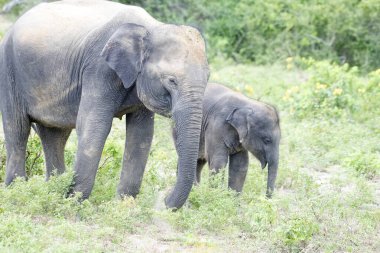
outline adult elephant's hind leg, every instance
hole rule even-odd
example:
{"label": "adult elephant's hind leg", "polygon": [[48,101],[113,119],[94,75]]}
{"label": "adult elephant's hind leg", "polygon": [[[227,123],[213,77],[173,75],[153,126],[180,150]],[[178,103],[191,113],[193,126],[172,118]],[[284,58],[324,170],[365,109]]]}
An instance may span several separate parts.
{"label": "adult elephant's hind leg", "polygon": [[26,154],[26,148],[31,126],[29,118],[25,115],[20,115],[20,112],[14,113],[3,113],[3,124],[5,139],[7,154],[6,173],[5,184],[8,185],[17,177],[22,177],[26,178],[25,166]]}
{"label": "adult elephant's hind leg", "polygon": [[46,172],[46,179],[47,181],[55,170],[57,174],[61,174],[65,171],[64,154],[64,149],[71,132],[71,129],[67,129],[51,128],[43,126],[39,124],[35,124],[35,129],[39,136],[41,140],[45,156]]}

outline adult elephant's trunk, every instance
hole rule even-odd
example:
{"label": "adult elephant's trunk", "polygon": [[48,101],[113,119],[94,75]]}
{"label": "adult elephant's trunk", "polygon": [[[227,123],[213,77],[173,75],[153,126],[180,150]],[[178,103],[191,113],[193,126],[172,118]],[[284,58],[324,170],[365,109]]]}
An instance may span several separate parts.
{"label": "adult elephant's trunk", "polygon": [[177,181],[175,187],[165,201],[167,207],[177,209],[183,206],[188,197],[194,181],[199,148],[199,143],[202,115],[202,105],[203,89],[198,88],[198,90],[189,92],[184,96],[180,96],[180,98],[173,108],[174,132],[176,143],[175,143],[178,155],[178,168]]}
{"label": "adult elephant's trunk", "polygon": [[266,196],[269,198],[271,197],[274,190],[275,183],[277,175],[279,159],[279,152],[277,147],[273,153],[272,151],[268,157],[267,156],[268,168],[267,188]]}

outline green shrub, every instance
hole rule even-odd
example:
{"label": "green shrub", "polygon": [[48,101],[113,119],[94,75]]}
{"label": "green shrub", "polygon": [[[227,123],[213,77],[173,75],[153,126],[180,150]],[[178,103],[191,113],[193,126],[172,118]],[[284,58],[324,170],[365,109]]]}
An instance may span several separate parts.
{"label": "green shrub", "polygon": [[[27,176],[29,177],[33,175],[41,175],[45,173],[45,168],[44,159],[41,142],[37,134],[31,134],[28,141],[26,155],[26,161],[25,165],[26,171]],[[5,145],[5,141],[2,137],[0,140],[0,181],[4,181],[5,174],[6,152]]]}
{"label": "green shrub", "polygon": [[112,227],[118,230],[123,231],[136,232],[137,228],[136,226],[140,223],[145,223],[149,221],[152,214],[152,210],[147,208],[143,205],[131,197],[121,200],[116,200],[108,201],[103,203],[98,206],[94,206],[89,203],[88,202],[88,206],[79,212],[83,220],[94,222],[99,225]]}
{"label": "green shrub", "polygon": [[107,201],[114,199],[116,195],[116,189],[120,176],[121,165],[123,154],[124,149],[119,146],[115,141],[109,140],[104,148],[99,166],[96,177],[95,186],[94,184],[93,194],[91,194],[91,201],[98,204]]}
{"label": "green shrub", "polygon": [[204,31],[209,44],[210,57],[221,55],[240,61],[253,61],[257,63],[269,63],[292,56],[313,57],[317,59],[331,59],[337,62],[346,62],[351,65],[360,66],[367,70],[380,66],[380,49],[378,45],[380,30],[380,6],[378,0],[369,0],[361,1],[353,0],[317,1],[294,1],[270,0],[266,1],[244,0],[238,2],[230,0],[225,1],[209,0],[187,0],[183,1],[177,0],[144,1],[138,0],[120,0],[120,2],[142,6],[155,17],[165,22],[183,23],[192,24],[199,27]]}
{"label": "green shrub", "polygon": [[270,231],[273,226],[277,223],[278,219],[278,214],[277,205],[272,202],[272,201],[267,199],[262,196],[264,195],[259,195],[249,200],[243,204],[242,203],[239,212],[239,222],[240,228],[250,234],[253,234],[258,232],[262,232],[266,233]]}
{"label": "green shrub", "polygon": [[172,217],[169,217],[174,224],[180,228],[193,230],[202,229],[206,229],[212,231],[216,231],[223,233],[235,229],[234,224],[238,216],[238,200],[234,191],[229,190],[223,185],[217,185],[215,181],[221,181],[221,176],[220,174],[214,177],[210,183],[205,180],[198,186],[193,188],[188,200],[188,206],[185,207],[177,211],[174,215],[169,213]]}
{"label": "green shrub", "polygon": [[[380,5],[378,0],[368,0],[360,1],[354,0],[314,1],[271,0],[263,1],[247,0],[237,1],[229,0],[223,1],[209,0],[113,0],[122,3],[141,6],[156,18],[164,22],[193,25],[201,29],[204,33],[209,45],[209,54],[211,58],[221,55],[242,62],[271,63],[292,56],[312,57],[318,59],[330,59],[338,63],[346,62],[353,66],[360,66],[365,70],[372,70],[380,65],[380,48],[378,44],[380,31]],[[20,15],[42,0],[28,0],[13,9],[13,14]],[[0,4],[5,4],[2,0]]]}
{"label": "green shrub", "polygon": [[358,89],[363,81],[358,77],[358,68],[355,67],[351,68],[346,64],[340,65],[326,61],[315,61],[311,59],[301,59],[299,64],[305,64],[309,75],[308,80],[299,86],[290,87],[284,94],[283,98],[292,113],[301,118],[310,117],[323,117],[338,118],[344,115],[349,115],[358,109],[358,104],[356,100],[359,98]]}
{"label": "green shrub", "polygon": [[58,177],[53,177],[46,183],[43,176],[33,176],[28,181],[18,178],[7,188],[0,188],[0,196],[3,201],[0,203],[0,207],[3,212],[10,212],[27,214],[32,215],[49,215],[55,217],[60,217],[75,216],[78,204],[76,198],[67,198],[65,197],[72,182],[73,174],[74,173],[70,172]]}
{"label": "green shrub", "polygon": [[380,163],[379,154],[374,153],[360,152],[350,157],[345,160],[346,166],[353,169],[357,175],[359,175],[363,176],[368,179],[372,179],[376,176],[380,174]]}
{"label": "green shrub", "polygon": [[[374,71],[365,76],[360,75],[358,67],[351,67],[347,64],[340,65],[329,61],[316,61],[312,59],[298,58],[295,59],[291,58],[287,60],[287,66],[291,68],[296,67],[305,69],[308,76],[306,81],[302,84],[289,87],[284,94],[282,99],[286,108],[294,115],[300,118],[326,118],[335,119],[344,116],[362,121],[365,120],[373,120],[374,122],[379,118],[380,112],[380,70]],[[375,131],[379,131],[376,124],[373,125]]]}
{"label": "green shrub", "polygon": [[42,175],[45,173],[45,169],[44,156],[42,146],[40,139],[37,134],[33,133],[32,133],[28,139],[26,155],[26,164],[25,162],[26,170],[26,174],[29,178],[33,175]]}
{"label": "green shrub", "polygon": [[277,231],[280,235],[281,240],[283,241],[285,245],[289,247],[290,250],[299,250],[303,248],[319,230],[319,227],[317,223],[311,219],[306,217],[294,217],[287,221],[286,223],[279,227],[278,231]]}
{"label": "green shrub", "polygon": [[369,120],[373,122],[372,127],[373,125],[373,130],[380,134],[380,125],[375,123],[380,121],[380,68],[376,70],[369,73],[366,78],[366,82],[357,87],[357,92],[359,93],[359,97],[358,102],[360,102],[361,108],[360,113],[357,114],[356,117],[359,121],[367,121]]}

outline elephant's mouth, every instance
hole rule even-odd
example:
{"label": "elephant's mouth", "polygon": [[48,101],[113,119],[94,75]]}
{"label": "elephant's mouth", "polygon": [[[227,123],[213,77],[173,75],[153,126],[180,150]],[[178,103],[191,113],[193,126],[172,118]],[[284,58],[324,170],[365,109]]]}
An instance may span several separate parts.
{"label": "elephant's mouth", "polygon": [[255,150],[257,149],[251,151],[251,152],[259,161],[261,165],[262,170],[263,169],[267,166],[268,162],[266,158],[265,152],[264,152],[260,150]]}
{"label": "elephant's mouth", "polygon": [[170,118],[172,117],[172,105],[170,97],[166,96],[165,95],[163,99],[161,98],[151,97],[153,98],[147,98],[147,96],[140,96],[143,103],[146,107],[147,108],[155,113],[165,117]]}
{"label": "elephant's mouth", "polygon": [[172,118],[173,113],[172,110],[172,102],[170,96],[169,94],[169,96],[165,96],[165,97],[164,101],[160,102],[154,109],[153,111],[158,114],[165,117],[170,118]]}
{"label": "elephant's mouth", "polygon": [[155,113],[160,115],[164,117],[171,118],[172,116],[172,111],[165,108],[154,106],[147,104],[144,105],[147,107],[147,108]]}
{"label": "elephant's mouth", "polygon": [[[140,78],[137,83],[138,87],[137,92],[138,97],[145,106],[147,108],[151,111],[165,117],[172,118],[172,105],[173,101],[170,92],[166,89],[161,87],[155,90],[154,87],[157,87],[157,80],[150,78]],[[153,88],[151,84],[155,84]]]}
{"label": "elephant's mouth", "polygon": [[267,166],[268,162],[264,159],[262,159],[261,161],[260,159],[261,167],[263,169]]}
{"label": "elephant's mouth", "polygon": [[160,115],[168,118],[172,118],[172,114],[173,115],[171,111],[161,110],[155,112]]}

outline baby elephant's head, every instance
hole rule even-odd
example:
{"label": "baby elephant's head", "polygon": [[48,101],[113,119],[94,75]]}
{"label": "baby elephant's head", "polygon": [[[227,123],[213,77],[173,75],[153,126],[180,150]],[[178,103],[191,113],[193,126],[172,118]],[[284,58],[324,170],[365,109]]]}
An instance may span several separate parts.
{"label": "baby elephant's head", "polygon": [[232,113],[228,116],[227,121],[238,132],[239,140],[243,147],[254,155],[260,162],[263,169],[268,165],[267,197],[271,197],[273,191],[278,169],[279,157],[279,146],[281,134],[280,129],[278,112],[274,107],[260,102],[255,102],[253,106],[234,109]]}

